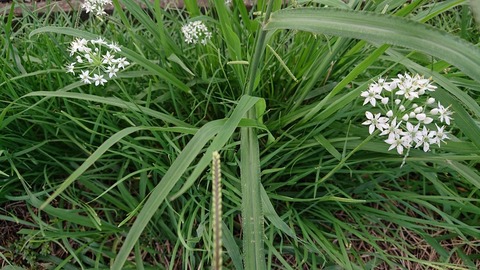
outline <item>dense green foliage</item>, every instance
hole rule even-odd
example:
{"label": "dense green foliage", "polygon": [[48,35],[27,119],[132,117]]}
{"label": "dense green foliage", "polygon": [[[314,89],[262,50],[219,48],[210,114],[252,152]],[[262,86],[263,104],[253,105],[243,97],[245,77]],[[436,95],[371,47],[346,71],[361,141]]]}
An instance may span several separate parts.
{"label": "dense green foliage", "polygon": [[[220,0],[210,1],[209,9],[200,9],[194,1],[185,1],[185,9],[161,9],[159,0],[144,2],[144,9],[133,0],[113,1],[113,15],[83,19],[80,12],[36,14],[25,9],[22,17],[3,14],[0,59],[0,220],[5,227],[5,239],[0,241],[0,266],[12,265],[35,269],[204,269],[213,263],[212,178],[208,170],[213,152],[219,151],[222,163],[223,261],[225,269],[408,269],[413,265],[434,269],[477,269],[480,265],[480,176],[478,172],[480,157],[480,64],[479,31],[467,1],[386,0],[372,1],[301,0],[284,7],[280,1],[260,1],[249,10],[240,0],[228,4]],[[432,95],[442,103],[451,105],[454,122],[448,131],[450,140],[440,147],[434,146],[428,153],[413,148],[402,167],[403,158],[363,125],[366,109],[359,94],[380,77],[394,77],[405,71],[431,77],[438,89]],[[85,84],[65,69],[72,59],[68,50],[74,38],[95,39],[99,37],[118,44],[130,64],[104,85]],[[186,43],[181,29],[186,23],[200,20],[213,35],[206,45]]]}

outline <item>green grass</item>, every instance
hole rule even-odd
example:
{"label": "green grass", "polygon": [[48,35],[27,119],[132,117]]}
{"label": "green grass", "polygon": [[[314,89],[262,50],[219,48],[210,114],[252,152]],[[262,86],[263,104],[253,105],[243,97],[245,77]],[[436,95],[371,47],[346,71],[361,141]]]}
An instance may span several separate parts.
{"label": "green grass", "polygon": [[[23,17],[2,16],[0,90],[0,221],[7,235],[0,242],[0,269],[16,266],[26,269],[201,269],[211,267],[214,254],[212,222],[212,178],[209,169],[212,153],[218,150],[222,158],[223,265],[225,269],[475,269],[480,267],[479,187],[480,134],[478,25],[469,9],[469,1],[339,1],[301,1],[282,7],[280,1],[260,1],[250,11],[238,0],[230,8],[221,1],[211,1],[210,8],[201,13],[195,1],[187,1],[185,10],[161,10],[160,1],[146,2],[144,10],[131,0],[122,1],[129,12],[120,10],[120,1],[114,1],[114,13],[109,17],[82,19],[79,12],[40,15],[27,11]],[[432,78],[438,88],[433,97],[455,110],[448,143],[427,153],[413,148],[403,167],[401,157],[363,124],[366,109],[359,94],[380,76],[392,78],[403,72],[419,73]],[[100,36],[119,43],[131,65],[104,86],[85,85],[64,70],[70,60],[68,45],[75,37],[92,38]],[[180,28],[195,19],[204,22],[213,35],[207,46],[185,44]]]}

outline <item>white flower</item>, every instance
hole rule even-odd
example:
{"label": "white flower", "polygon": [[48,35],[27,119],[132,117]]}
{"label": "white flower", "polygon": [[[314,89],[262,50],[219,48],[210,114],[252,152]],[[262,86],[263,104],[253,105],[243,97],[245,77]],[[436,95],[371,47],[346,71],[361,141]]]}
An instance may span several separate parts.
{"label": "white flower", "polygon": [[85,0],[83,4],[82,3],[82,8],[85,9],[85,12],[88,13],[92,12],[93,13],[98,16],[102,16],[106,14],[106,12],[104,10],[107,5],[111,5],[112,4],[111,0]]}
{"label": "white flower", "polygon": [[111,44],[107,44],[107,47],[112,50],[116,52],[120,52],[121,50],[121,49],[118,45],[117,43],[109,43]]}
{"label": "white flower", "polygon": [[381,88],[377,87],[369,87],[369,89],[361,93],[361,96],[365,98],[363,105],[365,105],[368,103],[375,107],[376,105],[376,99],[382,100],[382,96],[380,96]]}
{"label": "white flower", "polygon": [[70,63],[72,64],[67,65],[66,70],[67,68],[67,73],[70,73],[75,74],[74,69],[75,65],[74,67],[75,63]]}
{"label": "white flower", "polygon": [[423,111],[423,107],[416,107],[414,110],[415,113],[418,114],[422,112]]}
{"label": "white flower", "polygon": [[445,132],[444,130],[445,126],[439,127],[435,124],[437,128],[436,134],[435,141],[440,148],[440,142],[445,142],[444,140],[449,138]]}
{"label": "white flower", "polygon": [[406,131],[401,133],[401,135],[407,138],[410,143],[413,141],[414,142],[418,142],[421,138],[421,133],[419,132],[420,124],[414,125],[409,122],[407,122],[406,125]]}
{"label": "white flower", "polygon": [[384,141],[388,144],[390,144],[390,146],[388,150],[389,151],[395,148],[397,148],[397,152],[401,155],[403,154],[404,146],[404,137],[401,137],[397,135],[395,137],[395,135],[393,136],[388,136],[390,137],[386,140]]}
{"label": "white flower", "polygon": [[398,124],[396,123],[397,119],[395,118],[390,122],[385,123],[383,127],[383,131],[380,134],[380,136],[387,135],[390,137],[392,135],[400,135],[402,131],[399,128],[399,127],[401,123],[400,121]]}
{"label": "white flower", "polygon": [[107,53],[103,55],[103,58],[102,63],[106,64],[111,65],[115,59],[113,54],[112,56],[110,53],[110,51],[107,51]]}
{"label": "white flower", "polygon": [[[453,112],[449,110],[450,106],[445,108],[439,101],[437,106],[429,110],[427,107],[431,107],[436,102],[435,98],[427,96],[429,92],[435,91],[437,87],[430,83],[431,81],[418,74],[412,75],[407,73],[403,74],[398,74],[397,77],[389,81],[380,77],[377,81],[370,84],[368,89],[360,94],[364,99],[363,105],[369,104],[374,107],[378,104],[381,112],[374,114],[368,111],[364,112],[367,119],[362,125],[369,125],[369,133],[372,134],[377,129],[380,131],[379,136],[386,136],[389,138],[383,141],[389,145],[389,150],[396,148],[397,152],[402,155],[407,150],[404,159],[408,156],[413,145],[417,148],[421,147],[426,152],[430,150],[431,143],[439,146],[448,139],[447,133],[443,124],[440,128],[434,121],[436,120],[450,126]],[[389,102],[392,94],[400,97],[394,99],[393,102]],[[431,124],[435,124],[437,130],[430,130]],[[381,117],[384,112],[386,117]]]}
{"label": "white flower", "polygon": [[439,118],[441,122],[445,122],[448,125],[450,125],[450,120],[453,119],[449,116],[453,114],[450,110],[449,112],[449,107],[445,108],[439,101],[438,103],[438,107],[431,110],[431,114],[435,115],[439,114]]}
{"label": "white flower", "polygon": [[108,81],[106,79],[105,80],[103,75],[95,74],[94,73],[94,77],[92,79],[95,84],[95,86],[101,85],[105,85],[103,84]]}
{"label": "white flower", "polygon": [[435,143],[436,143],[436,137],[435,139],[436,133],[437,132],[431,131],[430,131],[424,126],[419,136],[420,137],[415,148],[416,148],[423,145],[423,150],[424,152],[428,152],[430,148],[430,144]]}
{"label": "white flower", "polygon": [[93,79],[89,76],[89,72],[85,70],[79,75],[79,76],[82,81],[86,84],[91,84],[91,81],[89,80]]}
{"label": "white flower", "polygon": [[94,40],[89,41],[93,44],[107,45],[107,42],[101,37],[98,38]]}
{"label": "white flower", "polygon": [[426,124],[430,124],[433,120],[433,118],[429,117],[424,113],[419,113],[415,115],[415,118],[420,122],[422,122]]}
{"label": "white flower", "polygon": [[126,59],[127,58],[120,58],[116,60],[115,63],[117,64],[118,68],[120,68],[124,69],[125,67],[126,66],[130,64]]}
{"label": "white flower", "polygon": [[193,21],[195,22],[190,22],[185,25],[181,28],[181,30],[185,38],[185,42],[189,44],[194,44],[201,43],[202,45],[206,45],[209,40],[211,39],[212,35],[212,33],[208,31],[208,30],[204,23],[200,21]]}
{"label": "white flower", "polygon": [[[130,64],[126,58],[117,58],[117,52],[120,52],[120,47],[115,43],[109,43],[100,37],[92,40],[80,39],[75,39],[71,44],[70,50],[75,60],[74,62],[67,65],[66,68],[67,72],[75,74],[76,69],[81,71],[81,75],[79,75],[81,81],[87,84],[92,84],[93,82],[96,86],[103,85],[107,82],[106,77],[112,78],[118,74],[120,68],[123,69]],[[108,2],[111,0],[95,0],[98,1]],[[111,50],[101,49],[105,46]],[[93,73],[93,77],[89,76]]]}
{"label": "white flower", "polygon": [[71,56],[78,51],[82,52],[86,46],[87,44],[87,40],[85,39],[80,39],[78,38],[71,42],[70,47],[70,56]]}
{"label": "white flower", "polygon": [[114,66],[110,66],[106,69],[106,73],[108,73],[109,78],[113,78],[111,77],[116,76],[116,73],[120,70]]}
{"label": "white flower", "polygon": [[368,110],[365,114],[368,120],[362,123],[364,125],[369,125],[369,133],[371,134],[374,132],[375,128],[379,129],[381,132],[386,127],[386,123],[388,119],[384,117],[383,116],[382,118],[380,113],[374,115],[370,112]]}
{"label": "white flower", "polygon": [[419,94],[415,91],[413,87],[409,86],[403,86],[403,84],[401,89],[394,94],[399,95],[403,95],[406,99],[411,100],[416,99],[414,98],[419,98]]}

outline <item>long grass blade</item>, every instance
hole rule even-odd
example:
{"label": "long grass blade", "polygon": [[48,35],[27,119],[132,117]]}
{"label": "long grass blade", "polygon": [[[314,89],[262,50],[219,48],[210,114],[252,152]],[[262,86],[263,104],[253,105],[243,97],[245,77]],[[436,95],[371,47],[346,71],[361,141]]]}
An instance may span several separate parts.
{"label": "long grass blade", "polygon": [[376,13],[341,10],[310,8],[296,8],[298,9],[281,10],[273,13],[264,29],[269,30],[287,29],[307,31],[317,33],[361,39],[382,44],[388,44],[400,46],[420,51],[447,61],[454,65],[476,81],[480,83],[480,49],[469,43],[452,35],[435,28],[407,19]]}
{"label": "long grass blade", "polygon": [[217,135],[217,142],[214,149],[209,148],[203,156],[196,168],[200,167],[199,172],[203,171],[210,161],[213,151],[217,151],[224,146],[233,133],[235,129],[225,128],[231,126],[238,126],[243,116],[248,111],[255,106],[258,98],[243,96],[233,113],[236,117],[231,117],[226,120],[220,120],[212,121],[203,126],[190,141],[170,167],[160,182],[153,190],[145,205],[138,215],[113,264],[111,269],[121,269],[138,239],[152,217],[156,211],[168,195],[180,178],[186,171],[205,145]]}

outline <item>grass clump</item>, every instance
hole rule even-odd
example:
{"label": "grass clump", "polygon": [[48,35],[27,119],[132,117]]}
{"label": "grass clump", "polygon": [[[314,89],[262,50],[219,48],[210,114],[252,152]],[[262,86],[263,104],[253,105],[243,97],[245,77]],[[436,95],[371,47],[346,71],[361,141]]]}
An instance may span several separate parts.
{"label": "grass clump", "polygon": [[[435,3],[428,1],[330,1],[298,2],[283,6],[281,1],[258,1],[250,10],[240,1],[213,1],[203,10],[193,1],[186,1],[183,9],[163,9],[158,1],[141,3],[127,0],[113,2],[113,14],[89,14],[89,20],[83,20],[80,12],[41,15],[26,11],[23,17],[5,16],[1,34],[0,130],[1,223],[10,229],[0,246],[2,264],[37,269],[187,269],[210,267],[232,269],[473,269],[479,268],[479,173],[480,139],[478,93],[480,54],[474,36],[479,31],[470,12],[465,11],[457,18],[458,1]],[[419,74],[418,80],[430,79],[435,91],[428,91],[436,102],[412,105],[405,87],[386,100],[374,89],[382,78],[390,83],[403,79],[397,74]],[[221,220],[210,211],[218,206],[218,187],[205,171],[217,151],[222,155]],[[410,134],[387,127],[383,117],[392,118],[396,112]],[[88,44],[106,42],[97,50],[80,46],[72,53],[72,41],[81,42]],[[398,105],[406,101],[414,114],[405,120]],[[437,121],[448,123],[439,135],[431,115],[444,115]],[[115,44],[115,58],[104,57],[108,44]],[[81,73],[92,58],[97,73]],[[383,108],[367,104],[391,106],[396,109],[373,118]],[[419,122],[431,130],[424,133],[413,128]],[[224,251],[219,258],[219,243],[223,243]],[[119,68],[118,58],[129,63]],[[415,119],[410,129],[406,123],[408,119]],[[460,9],[468,10],[466,1]]]}

